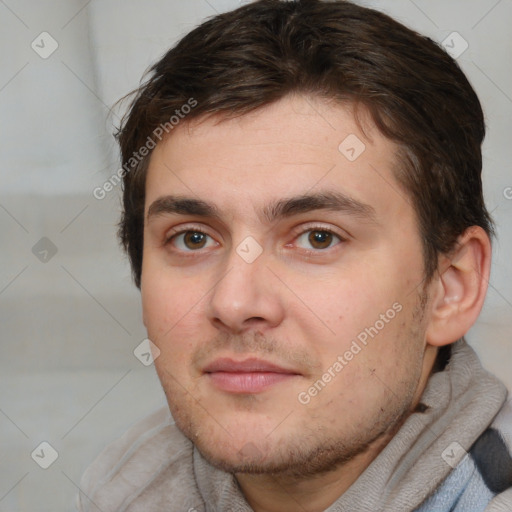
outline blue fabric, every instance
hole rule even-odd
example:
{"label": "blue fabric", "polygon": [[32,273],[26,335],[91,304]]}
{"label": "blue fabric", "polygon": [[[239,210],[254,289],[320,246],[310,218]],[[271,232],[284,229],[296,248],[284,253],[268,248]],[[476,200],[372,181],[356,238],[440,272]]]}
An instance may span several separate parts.
{"label": "blue fabric", "polygon": [[483,512],[488,504],[494,496],[486,485],[479,472],[472,458],[468,454],[450,474],[432,496],[423,503],[415,512]]}
{"label": "blue fabric", "polygon": [[470,450],[438,488],[415,512],[484,512],[493,498],[512,486],[512,457],[508,447],[498,430],[489,427],[479,438]]}

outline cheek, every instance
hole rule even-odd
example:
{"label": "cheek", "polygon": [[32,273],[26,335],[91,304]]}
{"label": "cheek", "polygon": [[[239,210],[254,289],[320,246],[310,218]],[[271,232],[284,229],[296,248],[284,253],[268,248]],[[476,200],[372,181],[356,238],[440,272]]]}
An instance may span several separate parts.
{"label": "cheek", "polygon": [[[295,309],[295,321],[307,331],[318,336],[334,348],[340,350],[360,333],[372,326],[380,319],[380,315],[386,313],[398,299],[398,292],[392,284],[383,279],[376,281],[369,272],[354,269],[349,272],[330,275],[314,279],[306,276],[301,282],[295,279],[294,290],[301,301],[300,307]],[[395,311],[391,310],[389,316],[394,316]]]}
{"label": "cheek", "polygon": [[143,269],[141,284],[141,297],[144,322],[151,340],[155,342],[160,338],[164,331],[170,320],[169,316],[174,309],[173,296],[171,289],[164,280],[158,279],[157,273]]}
{"label": "cheek", "polygon": [[189,318],[194,316],[202,306],[202,300],[206,296],[198,276],[189,275],[185,276],[177,270],[163,264],[155,257],[148,257],[144,263],[141,281],[141,295],[144,323],[148,331],[156,338],[167,337],[189,322]]}
{"label": "cheek", "polygon": [[352,268],[342,274],[324,276],[320,279],[303,278],[302,282],[295,280],[295,291],[307,308],[296,308],[293,320],[298,326],[310,350],[315,352],[325,371],[334,365],[341,355],[345,360],[343,373],[345,377],[336,379],[337,383],[346,378],[352,380],[367,379],[371,371],[377,369],[381,376],[395,380],[420,353],[422,348],[422,337],[415,325],[417,321],[413,314],[417,301],[417,293],[410,293],[406,280],[397,275],[396,265],[386,268],[364,264],[364,268]]}
{"label": "cheek", "polygon": [[141,293],[144,322],[149,338],[160,349],[160,355],[155,361],[155,367],[161,379],[174,389],[175,381],[184,382],[188,381],[190,376],[190,358],[199,345],[213,335],[207,325],[205,308],[207,307],[208,293],[208,279],[199,273],[195,275],[187,274],[162,263],[156,258],[147,257],[143,269],[141,283]]}

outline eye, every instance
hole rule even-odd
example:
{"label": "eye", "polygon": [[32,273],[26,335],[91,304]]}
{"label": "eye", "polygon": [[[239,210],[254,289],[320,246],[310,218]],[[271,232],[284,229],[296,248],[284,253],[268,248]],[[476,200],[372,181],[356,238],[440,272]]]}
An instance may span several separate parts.
{"label": "eye", "polygon": [[328,230],[320,229],[314,229],[303,232],[300,236],[297,237],[297,245],[298,245],[305,249],[322,250],[327,249],[342,241],[341,237]]}
{"label": "eye", "polygon": [[210,247],[215,245],[215,241],[208,235],[200,231],[194,230],[190,230],[175,234],[168,239],[167,243],[171,244],[179,250],[188,252]]}

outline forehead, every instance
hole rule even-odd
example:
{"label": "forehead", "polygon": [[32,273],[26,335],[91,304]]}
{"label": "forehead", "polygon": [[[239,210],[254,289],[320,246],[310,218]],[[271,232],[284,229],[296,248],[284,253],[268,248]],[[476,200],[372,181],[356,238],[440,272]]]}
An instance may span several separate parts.
{"label": "forehead", "polygon": [[373,126],[367,116],[355,118],[352,107],[330,101],[300,96],[288,96],[278,102],[248,114],[233,118],[212,117],[182,122],[153,151],[148,170],[146,189],[146,212],[153,201],[162,195],[171,194],[206,199],[232,215],[252,212],[258,208],[264,209],[270,200],[320,191],[333,191],[342,193],[360,202],[369,204],[378,212],[380,207],[396,211],[410,208],[407,198],[394,176],[396,145],[381,135]]}

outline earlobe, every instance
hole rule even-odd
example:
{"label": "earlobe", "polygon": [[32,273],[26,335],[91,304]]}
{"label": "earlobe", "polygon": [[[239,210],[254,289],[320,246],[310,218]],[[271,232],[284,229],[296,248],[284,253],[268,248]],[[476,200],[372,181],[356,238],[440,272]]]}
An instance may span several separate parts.
{"label": "earlobe", "polygon": [[489,238],[483,229],[477,226],[471,226],[459,237],[457,246],[453,252],[440,258],[439,271],[432,284],[431,295],[431,315],[426,334],[427,343],[434,346],[442,346],[453,342],[465,335],[477,319],[483,305],[488,285],[491,259],[491,246]]}

